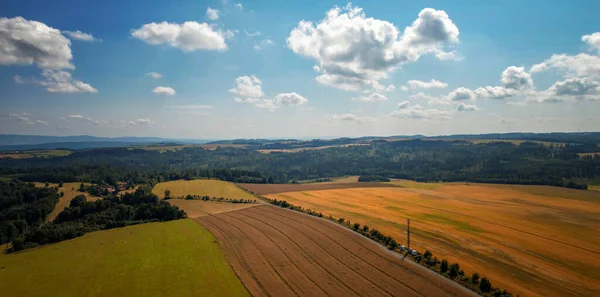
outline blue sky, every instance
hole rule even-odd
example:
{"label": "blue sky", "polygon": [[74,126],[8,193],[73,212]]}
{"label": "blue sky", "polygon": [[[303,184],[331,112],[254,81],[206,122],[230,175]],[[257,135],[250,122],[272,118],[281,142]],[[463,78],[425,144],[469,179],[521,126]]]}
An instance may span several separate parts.
{"label": "blue sky", "polygon": [[600,34],[599,1],[498,1],[355,1],[351,3],[335,1],[103,1],[96,2],[4,0],[0,8],[0,133],[53,135],[150,136],[196,138],[309,137],[507,132],[594,131],[600,126]]}

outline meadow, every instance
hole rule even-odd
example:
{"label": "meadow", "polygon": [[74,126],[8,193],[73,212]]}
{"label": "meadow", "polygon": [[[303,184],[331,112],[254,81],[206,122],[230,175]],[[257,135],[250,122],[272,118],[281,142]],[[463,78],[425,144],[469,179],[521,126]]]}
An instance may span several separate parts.
{"label": "meadow", "polygon": [[199,180],[178,180],[159,183],[153,188],[152,192],[161,198],[165,198],[165,189],[171,191],[171,197],[176,197],[181,198],[187,195],[198,195],[202,196],[207,195],[211,197],[218,197],[240,199],[256,199],[256,197],[243,190],[233,183],[217,180],[197,179]]}
{"label": "meadow", "polygon": [[411,218],[411,246],[422,252],[427,249],[439,258],[446,258],[451,262],[458,262],[467,273],[477,272],[489,278],[495,286],[505,288],[515,295],[526,296],[600,296],[600,238],[597,233],[600,228],[600,193],[596,192],[544,186],[492,185],[458,183],[440,184],[393,181],[399,187],[379,188],[354,188],[298,191],[265,195],[270,198],[281,200],[356,223],[365,224],[395,238],[399,242],[406,245],[406,219]]}
{"label": "meadow", "polygon": [[2,290],[2,296],[190,296],[250,296],[228,263],[213,235],[206,229],[190,219],[169,222],[144,224],[90,233],[78,238],[12,254],[0,254],[0,286]]}
{"label": "meadow", "polygon": [[[81,183],[63,183],[63,186],[58,188],[58,193],[64,193],[62,197],[60,197],[59,201],[56,205],[53,211],[47,216],[47,221],[53,221],[64,208],[68,207],[70,203],[73,198],[79,195],[84,195],[90,201],[94,201],[101,198],[92,196],[86,192],[82,192],[78,191]],[[46,183],[35,182],[36,187],[44,187]],[[51,183],[47,186],[52,187],[58,187],[58,184]],[[83,183],[87,186],[91,184],[88,183]]]}

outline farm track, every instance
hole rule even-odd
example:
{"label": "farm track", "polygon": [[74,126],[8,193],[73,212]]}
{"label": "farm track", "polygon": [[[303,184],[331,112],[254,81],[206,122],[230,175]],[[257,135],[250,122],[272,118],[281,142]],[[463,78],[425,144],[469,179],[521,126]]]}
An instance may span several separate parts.
{"label": "farm track", "polygon": [[419,269],[389,253],[373,242],[351,231],[326,221],[290,211],[266,205],[224,213],[194,219],[211,231],[220,242],[233,268],[249,291],[254,296],[469,296],[464,289],[423,269]]}

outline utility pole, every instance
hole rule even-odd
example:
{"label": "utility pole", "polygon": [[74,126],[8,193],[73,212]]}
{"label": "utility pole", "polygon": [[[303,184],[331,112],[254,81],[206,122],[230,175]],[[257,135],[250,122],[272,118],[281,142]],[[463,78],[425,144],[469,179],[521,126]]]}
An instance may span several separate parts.
{"label": "utility pole", "polygon": [[407,221],[407,236],[408,234],[407,243],[407,249],[410,250],[410,218],[408,218]]}

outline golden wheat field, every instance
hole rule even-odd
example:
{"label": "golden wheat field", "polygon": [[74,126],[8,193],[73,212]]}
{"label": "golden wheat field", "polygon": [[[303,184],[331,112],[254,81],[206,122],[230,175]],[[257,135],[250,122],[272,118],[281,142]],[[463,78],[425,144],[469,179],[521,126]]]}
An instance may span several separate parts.
{"label": "golden wheat field", "polygon": [[[47,216],[47,221],[53,221],[64,208],[68,207],[72,199],[79,195],[85,195],[88,201],[94,201],[100,199],[99,197],[95,197],[86,192],[82,192],[78,191],[81,183],[72,182],[74,183],[64,183],[62,187],[58,188],[58,193],[64,192],[63,197],[60,197],[59,201],[56,205],[53,211]],[[44,187],[46,183],[35,182],[36,187]],[[58,187],[58,184],[52,183],[48,185],[51,187]],[[88,183],[83,183],[87,186],[91,185]]]}
{"label": "golden wheat field", "polygon": [[526,296],[600,296],[600,193],[596,192],[541,186],[486,185],[476,184],[433,184],[405,183],[395,181],[406,188],[355,188],[291,192],[265,195],[270,198],[279,199],[336,217],[367,225],[393,237],[401,243],[406,245],[406,218],[411,218],[411,246],[422,252],[426,249],[431,250],[436,257],[459,263],[466,273],[476,272],[489,278],[495,286],[505,288],[515,295]]}
{"label": "golden wheat field", "polygon": [[152,192],[161,198],[164,198],[165,190],[171,191],[171,197],[175,197],[179,198],[184,197],[187,195],[198,195],[202,196],[207,195],[211,197],[219,197],[237,199],[251,199],[255,201],[256,197],[243,190],[235,184],[228,182],[217,180],[211,180],[200,179],[196,180],[178,180],[159,183],[153,188]]}

